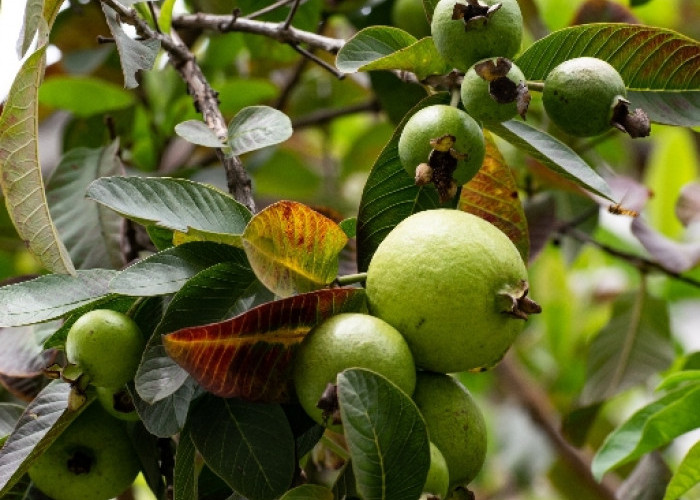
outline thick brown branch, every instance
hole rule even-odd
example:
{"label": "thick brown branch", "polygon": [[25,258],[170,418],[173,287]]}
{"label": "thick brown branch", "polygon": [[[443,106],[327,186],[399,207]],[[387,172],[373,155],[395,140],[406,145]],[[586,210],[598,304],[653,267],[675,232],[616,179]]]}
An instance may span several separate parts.
{"label": "thick brown branch", "polygon": [[558,429],[555,419],[556,413],[545,394],[537,389],[537,382],[528,379],[512,357],[512,355],[508,355],[495,369],[501,383],[508,394],[516,398],[528,412],[532,420],[544,433],[559,456],[596,495],[601,500],[615,500],[615,485],[610,484],[612,479],[608,478],[599,484],[592,474],[590,467],[590,459],[566,441]]}
{"label": "thick brown branch", "polygon": [[[196,109],[201,113],[206,124],[220,139],[225,140],[228,134],[226,122],[219,108],[218,95],[209,84],[194,56],[174,32],[170,35],[156,31],[150,27],[146,21],[142,19],[134,9],[125,7],[116,0],[101,0],[118,13],[121,21],[134,26],[139,36],[159,40],[163,49],[167,51],[171,62],[188,86],[188,92],[192,97]],[[252,211],[256,211],[251,189],[250,180],[238,156],[227,156],[221,150],[217,150],[217,155],[225,167],[229,191],[238,201],[247,207]]]}
{"label": "thick brown branch", "polygon": [[297,29],[291,26],[285,29],[284,23],[263,22],[230,15],[219,15],[200,13],[172,17],[174,28],[191,29],[202,29],[223,32],[236,31],[262,35],[286,43],[298,44],[302,43],[311,49],[320,49],[335,54],[345,44],[345,40],[323,36],[318,34]]}

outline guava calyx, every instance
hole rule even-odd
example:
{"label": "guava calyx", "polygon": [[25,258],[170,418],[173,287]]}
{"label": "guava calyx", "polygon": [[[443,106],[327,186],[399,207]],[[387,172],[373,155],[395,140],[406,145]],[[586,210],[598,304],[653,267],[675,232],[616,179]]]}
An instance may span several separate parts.
{"label": "guava calyx", "polygon": [[452,20],[463,20],[465,27],[465,31],[482,28],[487,24],[489,19],[495,12],[501,8],[502,3],[497,3],[490,6],[482,4],[477,0],[466,0],[467,4],[455,3],[452,16]]}
{"label": "guava calyx", "polygon": [[611,125],[620,130],[629,134],[632,138],[645,137],[649,136],[650,132],[650,121],[648,116],[641,108],[637,108],[633,111],[629,110],[630,101],[621,96],[617,96],[614,101],[611,121]]}
{"label": "guava calyx", "polygon": [[516,101],[518,114],[525,120],[531,97],[527,85],[523,82],[515,82],[507,77],[513,65],[511,61],[503,57],[498,57],[495,62],[491,59],[475,64],[474,69],[477,75],[489,83],[489,93],[492,98],[500,104],[510,103]]}
{"label": "guava calyx", "polygon": [[342,422],[340,414],[340,410],[337,391],[337,385],[332,383],[328,383],[319,400],[316,406],[322,410],[322,417],[325,424],[330,420],[331,425],[340,425]]}
{"label": "guava calyx", "polygon": [[515,318],[520,319],[527,320],[529,315],[541,313],[541,306],[527,296],[529,289],[529,285],[526,280],[522,280],[517,286],[505,286],[498,294],[500,305],[500,309],[502,313],[507,314]]}
{"label": "guava calyx", "polygon": [[116,412],[121,413],[127,414],[131,413],[136,410],[133,399],[129,393],[126,389],[122,389],[112,395],[113,401],[113,408]]}
{"label": "guava calyx", "polygon": [[80,447],[73,451],[73,452],[66,462],[67,469],[72,473],[77,475],[84,474],[88,474],[91,470],[95,462],[95,458],[92,452],[86,448]]}
{"label": "guava calyx", "polygon": [[454,197],[457,191],[457,185],[453,178],[453,174],[456,169],[458,161],[467,159],[468,155],[460,152],[453,148],[457,138],[449,133],[439,137],[430,139],[430,144],[433,149],[430,152],[427,163],[422,163],[417,166],[415,173],[415,182],[419,187],[433,182],[438,192],[440,200],[443,203]]}

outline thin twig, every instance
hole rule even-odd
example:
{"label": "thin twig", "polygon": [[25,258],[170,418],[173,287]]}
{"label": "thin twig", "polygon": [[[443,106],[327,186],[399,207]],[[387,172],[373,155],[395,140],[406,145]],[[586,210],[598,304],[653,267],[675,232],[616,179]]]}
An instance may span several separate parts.
{"label": "thin twig", "polygon": [[308,59],[314,62],[327,71],[334,75],[337,79],[341,80],[345,78],[345,73],[340,71],[332,65],[328,63],[311,52],[303,48],[296,43],[289,43],[290,46],[296,51]]}
{"label": "thin twig", "polygon": [[[220,139],[225,139],[228,134],[227,125],[219,107],[218,93],[213,90],[196,61],[194,56],[173,29],[170,35],[153,30],[138,14],[135,9],[126,7],[116,0],[101,0],[104,4],[116,11],[122,21],[134,26],[138,35],[147,38],[159,40],[162,48],[168,52],[170,62],[180,74],[188,87],[188,92],[192,97],[197,111],[201,113],[206,124]],[[252,211],[256,211],[252,193],[250,179],[239,158],[233,155],[227,155],[220,149],[216,149],[217,156],[225,168],[229,191],[236,199]]]}
{"label": "thin twig", "polygon": [[516,362],[512,355],[508,355],[495,369],[503,386],[509,394],[517,399],[527,411],[535,424],[542,430],[560,457],[592,491],[596,492],[596,497],[605,500],[616,500],[615,491],[616,487],[608,476],[601,484],[593,477],[590,466],[591,460],[566,441],[560,432],[555,422],[557,413],[550,403],[546,395],[540,390],[535,382],[529,379]]}
{"label": "thin twig", "polygon": [[322,109],[296,119],[292,123],[293,128],[295,129],[324,124],[336,118],[352,114],[371,111],[372,112],[377,112],[381,109],[376,99],[368,102],[342,108],[334,109]]}
{"label": "thin twig", "polygon": [[152,17],[154,26],[156,30],[158,33],[162,33],[162,31],[159,26],[158,17],[157,13],[156,12],[155,6],[153,1],[149,1],[147,2],[149,9],[150,13]]}
{"label": "thin twig", "polygon": [[286,30],[290,27],[294,17],[295,16],[299,6],[300,2],[300,0],[294,0],[291,7],[287,17],[282,25],[282,29]]}
{"label": "thin twig", "polygon": [[278,0],[278,1],[259,10],[247,15],[241,17],[247,19],[254,19],[268,13],[273,11],[296,0]]}
{"label": "thin twig", "polygon": [[281,89],[278,97],[274,105],[276,109],[282,110],[284,109],[291,94],[294,88],[301,80],[301,76],[309,61],[307,58],[302,58],[296,65],[290,76]]}

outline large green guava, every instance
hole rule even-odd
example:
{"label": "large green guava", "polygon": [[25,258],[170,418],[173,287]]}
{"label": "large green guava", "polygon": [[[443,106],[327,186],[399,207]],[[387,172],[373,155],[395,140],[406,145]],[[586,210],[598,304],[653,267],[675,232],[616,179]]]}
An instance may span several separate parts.
{"label": "large green guava", "polygon": [[120,494],[132,484],[140,469],[140,463],[125,429],[125,423],[109,416],[98,403],[93,403],[80,415],[69,426],[31,466],[28,473],[31,480],[41,491],[55,500],[107,500]]}
{"label": "large green guava", "polygon": [[436,496],[441,499],[446,499],[450,484],[449,479],[449,469],[444,457],[437,446],[430,441],[430,465],[426,481],[423,488],[423,493],[428,495]]}
{"label": "large green guava", "polygon": [[429,372],[418,372],[413,399],[425,420],[430,440],[440,451],[448,467],[450,488],[471,482],[481,469],[485,459],[487,445],[486,424],[481,411],[466,388],[452,376]]}
{"label": "large green guava", "polygon": [[378,246],[367,271],[366,291],[370,312],[393,326],[404,335],[413,354],[416,365],[423,369],[445,373],[489,368],[500,360],[524,326],[528,313],[539,312],[539,307],[527,297],[528,285],[526,268],[516,247],[502,231],[483,219],[459,210],[436,209],[416,213],[400,222]]}
{"label": "large green guava", "polygon": [[335,385],[338,372],[351,368],[366,368],[382,375],[393,382],[409,396],[413,393],[415,382],[415,367],[411,353],[402,335],[390,325],[378,318],[361,313],[342,313],[332,317],[312,329],[299,347],[295,357],[292,376],[297,396],[302,407],[315,421],[337,431],[342,429],[338,422],[332,421],[337,415],[327,406],[319,407],[319,401],[323,399],[332,406],[334,394],[332,390],[328,393],[329,384]]}
{"label": "large green guava", "polygon": [[479,60],[491,57],[503,57],[512,59],[520,48],[523,29],[523,19],[517,0],[441,0],[437,3],[432,17],[431,30],[434,43],[438,51],[445,60],[459,70],[465,71]]}
{"label": "large green guava", "polygon": [[78,366],[94,386],[120,389],[135,376],[145,344],[145,340],[137,324],[125,314],[107,309],[97,309],[88,312],[79,318],[71,327],[68,333],[65,346],[66,356],[69,362]]}

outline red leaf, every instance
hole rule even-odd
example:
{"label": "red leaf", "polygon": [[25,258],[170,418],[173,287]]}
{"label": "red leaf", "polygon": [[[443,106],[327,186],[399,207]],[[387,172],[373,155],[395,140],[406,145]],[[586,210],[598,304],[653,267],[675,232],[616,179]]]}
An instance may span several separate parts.
{"label": "red leaf", "polygon": [[297,347],[314,325],[339,312],[360,311],[364,309],[364,291],[356,288],[338,288],[321,290],[263,304],[227,321],[201,326],[185,328],[163,336],[163,343],[168,355],[192,375],[203,388],[220,397],[237,397],[252,401],[281,402],[288,400],[290,395],[289,374],[293,355]]}

